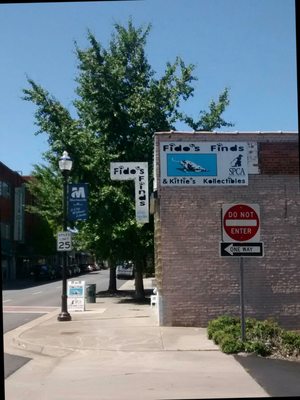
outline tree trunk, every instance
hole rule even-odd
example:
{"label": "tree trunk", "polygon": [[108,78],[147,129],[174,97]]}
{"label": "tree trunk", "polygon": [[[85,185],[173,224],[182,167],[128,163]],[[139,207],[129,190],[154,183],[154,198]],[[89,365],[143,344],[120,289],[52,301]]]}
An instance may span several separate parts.
{"label": "tree trunk", "polygon": [[116,275],[116,270],[114,266],[112,264],[111,260],[108,260],[108,266],[110,270],[109,284],[108,291],[111,293],[115,293],[117,292]]}
{"label": "tree trunk", "polygon": [[145,295],[143,281],[143,264],[138,261],[136,261],[135,266],[135,298],[139,300],[143,300],[145,299]]}

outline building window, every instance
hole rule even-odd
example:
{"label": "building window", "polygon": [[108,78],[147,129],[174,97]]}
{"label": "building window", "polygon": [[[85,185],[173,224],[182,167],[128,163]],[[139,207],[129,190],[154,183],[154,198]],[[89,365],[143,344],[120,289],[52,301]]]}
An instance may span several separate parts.
{"label": "building window", "polygon": [[5,182],[4,181],[0,181],[0,196],[4,197],[5,198],[9,198],[11,193],[10,186],[11,185],[9,185]]}
{"label": "building window", "polygon": [[9,240],[10,238],[10,224],[1,223],[0,226],[1,224],[1,237],[2,239],[6,239]]}

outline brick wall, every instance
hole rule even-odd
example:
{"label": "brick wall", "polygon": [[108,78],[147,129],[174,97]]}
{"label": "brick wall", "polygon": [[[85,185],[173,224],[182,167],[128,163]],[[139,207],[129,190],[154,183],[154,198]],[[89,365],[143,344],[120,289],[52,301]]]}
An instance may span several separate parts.
{"label": "brick wall", "polygon": [[[159,165],[158,141],[172,140],[215,141],[256,141],[258,145],[260,174],[249,175],[249,185],[236,187],[231,186],[161,187],[158,183],[158,196],[155,215],[155,243],[156,277],[160,298],[160,321],[161,325],[186,326],[206,326],[209,320],[223,314],[240,315],[240,273],[238,257],[230,258],[219,256],[219,244],[222,240],[222,225],[221,214],[222,204],[243,203],[256,203],[260,205],[261,228],[261,239],[264,243],[265,251],[264,257],[244,258],[245,316],[262,319],[273,317],[283,326],[290,328],[300,328],[300,215],[298,137],[294,134],[228,134],[220,139],[220,134],[203,134],[159,133],[155,137],[158,164]],[[159,167],[157,170],[159,183]]]}
{"label": "brick wall", "polygon": [[259,161],[262,174],[274,174],[295,175],[299,175],[299,163],[298,159],[299,155],[298,148],[294,143],[260,143],[259,150]]}

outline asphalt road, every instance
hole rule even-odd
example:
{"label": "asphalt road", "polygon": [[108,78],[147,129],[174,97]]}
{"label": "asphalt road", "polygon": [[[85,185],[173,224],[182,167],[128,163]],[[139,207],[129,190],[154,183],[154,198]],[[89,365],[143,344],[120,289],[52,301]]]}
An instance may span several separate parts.
{"label": "asphalt road", "polygon": [[260,386],[262,386],[271,397],[280,397],[284,398],[289,397],[295,397],[299,398],[300,394],[300,362],[266,358],[248,354],[247,356],[235,355],[235,358]]}
{"label": "asphalt road", "polygon": [[[61,306],[61,300],[62,284],[61,280],[41,282],[35,282],[32,280],[25,280],[21,281],[16,281],[9,284],[2,290],[3,304],[3,332],[4,334],[39,317],[44,314],[52,311],[56,308]],[[107,290],[109,282],[109,271],[105,270],[101,270],[77,276],[70,279],[73,281],[84,281],[88,284],[95,283],[97,291]],[[5,379],[29,361],[29,358],[16,356],[4,352],[4,361]]]}

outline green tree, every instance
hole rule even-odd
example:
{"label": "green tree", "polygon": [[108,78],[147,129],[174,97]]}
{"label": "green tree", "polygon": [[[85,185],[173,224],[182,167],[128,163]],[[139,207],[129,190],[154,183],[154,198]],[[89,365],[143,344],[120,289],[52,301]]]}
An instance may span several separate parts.
{"label": "green tree", "polygon": [[198,121],[194,121],[191,117],[185,116],[183,118],[186,123],[195,131],[211,131],[217,128],[226,127],[231,127],[234,125],[230,122],[226,122],[221,116],[229,104],[229,91],[226,87],[223,92],[219,95],[218,102],[212,100],[209,106],[209,111],[204,110],[200,111],[200,117]]}
{"label": "green tree", "polygon": [[[179,57],[172,63],[167,62],[165,72],[158,79],[145,54],[145,47],[151,26],[135,28],[131,19],[126,26],[116,24],[108,47],[104,48],[91,32],[87,34],[88,48],[81,50],[75,41],[75,52],[78,62],[76,98],[73,103],[77,113],[76,118],[41,86],[28,78],[29,88],[24,89],[24,99],[32,102],[37,106],[36,123],[39,128],[38,133],[46,133],[48,137],[49,150],[43,155],[49,166],[35,167],[35,177],[39,186],[37,207],[41,213],[58,222],[59,216],[55,208],[47,200],[49,190],[60,192],[58,181],[61,179],[56,162],[64,150],[68,151],[74,161],[72,181],[89,182],[89,219],[85,222],[78,222],[79,233],[77,237],[78,246],[91,250],[99,257],[109,260],[110,265],[114,266],[117,260],[129,258],[134,260],[137,269],[136,280],[136,297],[144,297],[144,291],[142,277],[143,266],[147,258],[153,251],[153,219],[149,224],[140,225],[135,222],[134,185],[130,182],[111,182],[109,170],[111,161],[147,161],[149,166],[149,176],[152,177],[153,161],[153,136],[156,131],[174,130],[176,121],[185,121],[194,129],[210,129],[230,125],[220,118],[229,102],[227,89],[221,94],[217,103],[211,103],[209,112],[202,112],[202,118],[197,122],[179,111],[182,103],[195,94],[192,82],[196,79],[193,75],[194,65],[188,65]],[[110,290],[116,290],[114,268],[111,268]]]}

